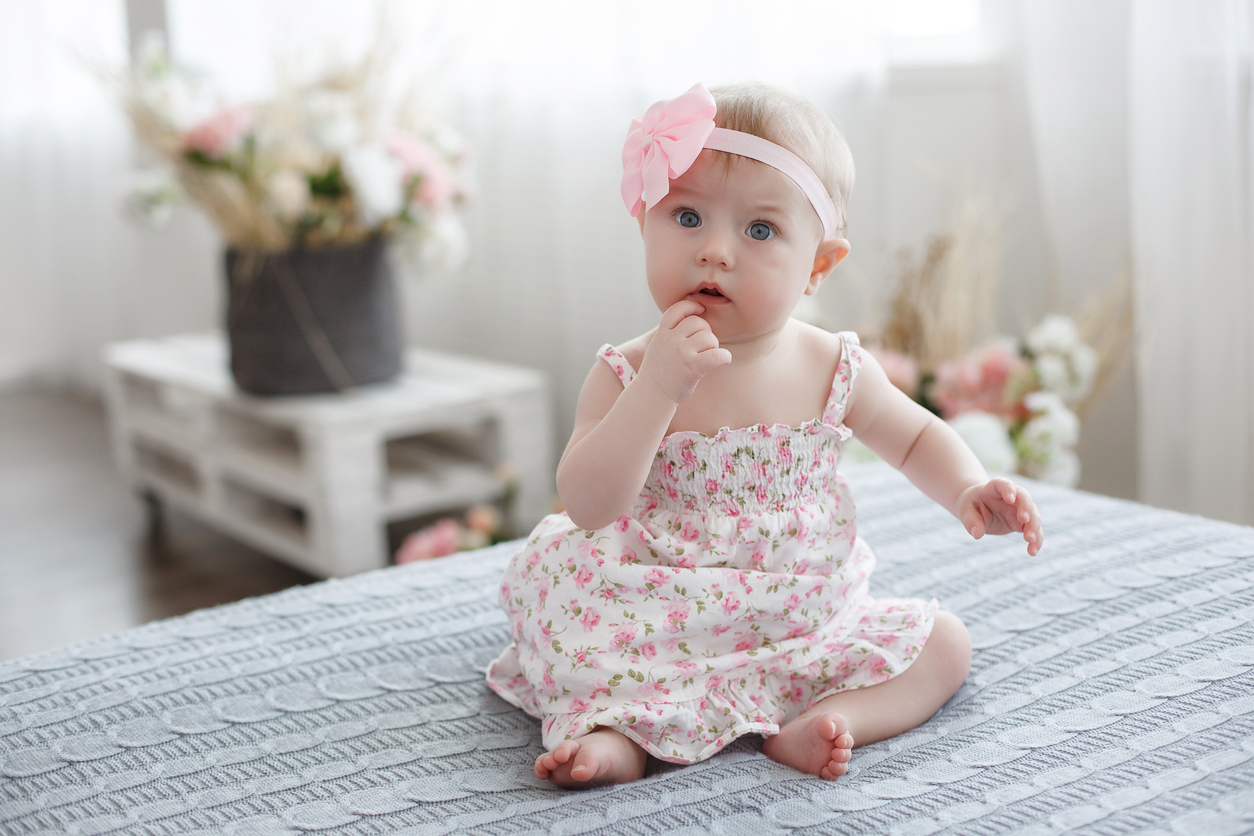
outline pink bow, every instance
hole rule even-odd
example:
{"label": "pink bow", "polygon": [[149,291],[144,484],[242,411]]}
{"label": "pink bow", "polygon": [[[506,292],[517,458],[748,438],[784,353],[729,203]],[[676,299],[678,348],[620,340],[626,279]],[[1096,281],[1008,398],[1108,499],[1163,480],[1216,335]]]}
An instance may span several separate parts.
{"label": "pink bow", "polygon": [[698,83],[682,95],[672,99],[659,101],[650,107],[643,116],[633,119],[622,152],[624,170],[621,185],[623,199],[632,217],[637,216],[642,206],[650,209],[669,192],[669,180],[680,176],[693,164],[714,128],[715,101],[703,84]]}

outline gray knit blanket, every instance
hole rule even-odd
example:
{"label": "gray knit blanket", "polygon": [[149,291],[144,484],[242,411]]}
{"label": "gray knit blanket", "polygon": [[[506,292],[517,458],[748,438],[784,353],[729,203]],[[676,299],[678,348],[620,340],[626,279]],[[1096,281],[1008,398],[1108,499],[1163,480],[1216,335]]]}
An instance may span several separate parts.
{"label": "gray knit blanket", "polygon": [[975,646],[973,670],[960,692],[923,726],[889,741],[855,750],[849,774],[832,784],[776,764],[760,754],[760,737],[745,737],[705,763],[681,768],[655,762],[642,782],[588,791],[563,791],[533,778],[532,763],[541,750],[538,722],[503,702],[483,686],[483,668],[507,642],[506,622],[496,603],[499,576],[517,543],[308,586],[156,623],[54,652],[0,665],[0,832],[7,834],[297,834],[593,833],[647,835],[821,833],[859,834],[1132,833],[1221,834],[1254,832],[1254,530],[1044,485],[1031,486],[1045,516],[1046,547],[1033,559],[1014,536],[971,541],[959,525],[886,466],[850,468],[863,533],[879,557],[871,594],[934,597],[968,623]]}

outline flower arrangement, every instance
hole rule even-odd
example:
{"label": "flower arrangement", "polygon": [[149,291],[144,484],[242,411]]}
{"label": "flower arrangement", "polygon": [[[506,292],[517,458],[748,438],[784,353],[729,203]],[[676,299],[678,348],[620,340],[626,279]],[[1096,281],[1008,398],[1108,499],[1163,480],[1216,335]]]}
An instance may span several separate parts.
{"label": "flower arrangement", "polygon": [[1092,298],[1078,317],[1048,315],[1021,340],[993,334],[992,326],[1000,264],[1000,212],[989,200],[970,194],[959,203],[951,230],[932,239],[921,263],[904,269],[886,323],[868,343],[894,385],[952,425],[989,471],[1020,474],[1045,481],[1073,486],[1079,482],[1080,464],[1076,451],[1082,418],[1092,410],[1113,374],[1130,360],[1132,325],[1131,281],[1126,273],[1102,295]]}
{"label": "flower arrangement", "polygon": [[504,541],[501,513],[492,505],[478,505],[469,509],[461,520],[451,517],[445,518],[406,537],[394,555],[394,561],[397,565],[449,555],[460,551],[477,549]]}
{"label": "flower arrangement", "polygon": [[1079,480],[1079,460],[1075,450],[1079,440],[1080,421],[1073,409],[1091,392],[1098,368],[1098,354],[1081,340],[1075,322],[1068,316],[1055,315],[1047,317],[1020,342],[1003,337],[993,338],[960,357],[939,363],[934,370],[922,375],[915,360],[902,352],[881,348],[875,352],[891,381],[908,395],[949,422],[987,468],[995,472],[1018,473],[1041,480],[1074,486]]}
{"label": "flower arrangement", "polygon": [[393,238],[426,263],[454,264],[466,257],[466,236],[455,209],[467,199],[468,151],[449,126],[432,123],[413,90],[398,103],[389,101],[388,51],[377,48],[356,64],[335,68],[306,83],[291,86],[266,102],[224,103],[207,94],[199,76],[171,62],[160,38],[147,37],[134,63],[120,80],[120,97],[138,133],[166,164],[131,178],[124,203],[141,220],[156,225],[168,218],[173,203],[188,196],[209,214],[230,246],[269,253],[299,247],[355,244],[377,234]]}

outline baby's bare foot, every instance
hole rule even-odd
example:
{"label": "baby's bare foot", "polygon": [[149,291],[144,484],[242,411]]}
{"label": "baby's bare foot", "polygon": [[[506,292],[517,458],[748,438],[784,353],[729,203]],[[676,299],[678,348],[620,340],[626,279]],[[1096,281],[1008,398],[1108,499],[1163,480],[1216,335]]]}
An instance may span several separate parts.
{"label": "baby's bare foot", "polygon": [[784,726],[778,734],[764,740],[762,752],[775,761],[827,780],[835,780],[847,772],[854,740],[848,731],[848,722],[844,715],[834,712],[828,712],[802,716]]}
{"label": "baby's bare foot", "polygon": [[563,742],[554,750],[538,757],[535,764],[535,776],[565,788],[587,788],[634,781],[643,777],[647,755],[643,749],[621,734],[608,728],[599,728],[581,738]]}

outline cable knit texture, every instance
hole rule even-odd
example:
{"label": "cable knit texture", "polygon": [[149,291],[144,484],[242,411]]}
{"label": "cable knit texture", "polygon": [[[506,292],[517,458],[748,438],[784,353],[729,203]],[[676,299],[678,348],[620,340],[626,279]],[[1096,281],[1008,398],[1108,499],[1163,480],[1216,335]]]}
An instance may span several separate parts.
{"label": "cable knit texture", "polygon": [[891,740],[854,750],[850,773],[832,784],[778,765],[759,754],[760,739],[749,734],[701,764],[679,767],[653,760],[643,781],[584,792],[564,792],[534,778],[531,765],[542,749],[539,722],[494,696],[483,683],[484,668],[511,640],[497,598],[502,572],[521,542],[305,587],[204,611],[0,665],[0,834],[410,834],[596,833],[611,836],[719,834],[1237,834],[1254,830],[1254,530],[1045,485],[1029,484],[1047,520],[1048,544],[1035,559],[1011,536],[972,542],[959,525],[888,467],[850,465],[845,472],[858,497],[860,532],[876,546],[875,596],[936,597],[967,622],[976,645],[971,675],[961,691],[925,725]]}

